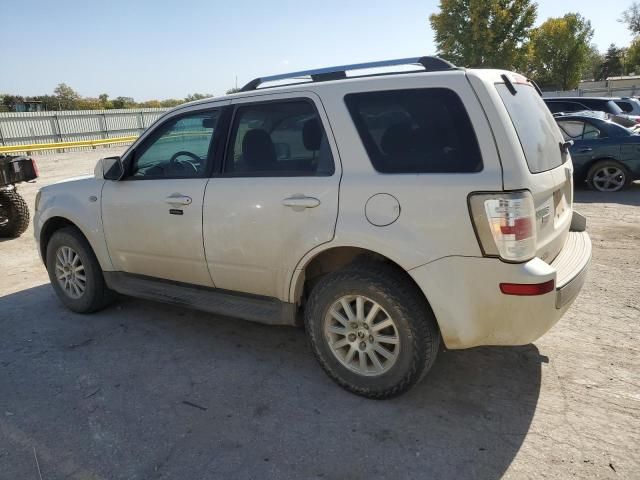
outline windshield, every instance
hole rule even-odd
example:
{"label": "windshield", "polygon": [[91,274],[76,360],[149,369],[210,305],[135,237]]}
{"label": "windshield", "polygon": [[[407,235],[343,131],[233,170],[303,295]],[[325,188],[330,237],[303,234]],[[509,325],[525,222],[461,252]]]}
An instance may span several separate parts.
{"label": "windshield", "polygon": [[533,87],[529,85],[519,84],[515,85],[516,91],[515,95],[511,93],[505,84],[499,83],[496,88],[508,112],[520,141],[529,169],[533,173],[540,173],[560,166],[564,162],[559,145],[564,141],[557,125],[551,113],[542,99]]}

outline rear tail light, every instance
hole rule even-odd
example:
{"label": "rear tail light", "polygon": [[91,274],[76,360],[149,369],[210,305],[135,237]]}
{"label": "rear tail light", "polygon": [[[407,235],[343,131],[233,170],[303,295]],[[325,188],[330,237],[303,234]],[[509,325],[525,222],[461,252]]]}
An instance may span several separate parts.
{"label": "rear tail light", "polygon": [[487,256],[498,256],[505,261],[514,262],[524,262],[534,258],[536,251],[536,237],[535,208],[532,196],[527,190],[518,192],[509,192],[471,195],[469,199],[471,215],[482,251]]}
{"label": "rear tail light", "polygon": [[39,170],[36,162],[35,159],[31,158],[32,167],[36,178],[39,177]]}

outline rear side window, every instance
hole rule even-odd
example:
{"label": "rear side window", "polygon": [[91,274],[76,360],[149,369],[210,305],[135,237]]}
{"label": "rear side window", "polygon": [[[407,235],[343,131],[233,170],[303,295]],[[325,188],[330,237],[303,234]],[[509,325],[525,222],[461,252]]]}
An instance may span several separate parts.
{"label": "rear side window", "polygon": [[629,113],[633,111],[633,107],[630,102],[622,101],[615,101],[615,102],[625,113]]}
{"label": "rear side window", "polygon": [[469,117],[459,97],[450,89],[433,88],[427,89],[396,90],[350,94],[345,97],[346,104],[374,168],[381,173],[468,173],[481,171],[483,166],[478,143]]}
{"label": "rear side window", "polygon": [[504,84],[496,84],[496,88],[507,110],[517,134],[523,150],[529,169],[533,173],[540,173],[560,166],[564,160],[561,152],[560,143],[562,139],[559,129],[552,115],[541,98],[532,86],[521,84],[516,85],[517,94],[513,95]]}

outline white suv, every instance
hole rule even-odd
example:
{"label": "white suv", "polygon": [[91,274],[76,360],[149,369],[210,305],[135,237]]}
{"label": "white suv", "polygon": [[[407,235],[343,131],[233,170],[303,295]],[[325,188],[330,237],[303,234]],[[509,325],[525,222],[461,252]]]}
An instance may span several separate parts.
{"label": "white suv", "polygon": [[[522,345],[538,339],[561,317],[580,291],[592,253],[584,219],[572,211],[572,168],[567,145],[534,85],[518,74],[492,70],[464,70],[432,56],[329,68],[255,79],[238,94],[182,105],[165,114],[119,158],[101,159],[93,177],[73,180],[42,188],[36,201],[35,234],[55,292],[69,309],[86,314],[105,307],[117,292],[270,324],[291,325],[304,321],[313,352],[328,375],[346,389],[373,399],[401,394],[418,381],[434,363],[442,339],[449,350],[485,345]],[[412,70],[384,74],[360,70],[409,64]]]}

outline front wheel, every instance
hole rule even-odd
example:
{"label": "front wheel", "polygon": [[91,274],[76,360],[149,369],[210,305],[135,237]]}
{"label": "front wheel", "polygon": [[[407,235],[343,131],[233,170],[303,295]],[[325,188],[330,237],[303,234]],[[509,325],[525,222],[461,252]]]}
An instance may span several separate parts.
{"label": "front wheel", "polygon": [[587,183],[591,189],[607,193],[619,191],[625,188],[630,184],[632,180],[628,171],[623,165],[616,161],[610,160],[604,160],[596,163],[591,167],[587,175]]}
{"label": "front wheel", "polygon": [[113,297],[113,292],[106,286],[101,268],[90,245],[81,233],[74,228],[70,227],[56,231],[48,242],[46,252],[46,265],[51,283],[60,300],[71,310],[78,313],[90,313],[102,309],[110,303]]}
{"label": "front wheel", "polygon": [[20,236],[28,228],[30,216],[28,206],[22,196],[14,189],[8,190],[0,190],[0,237],[9,238],[14,238]]}
{"label": "front wheel", "polygon": [[433,314],[422,293],[402,272],[386,264],[371,263],[353,265],[327,275],[318,282],[311,293],[305,311],[305,323],[312,350],[326,373],[341,386],[352,392],[369,398],[380,399],[396,396],[408,390],[429,370],[435,360],[440,344],[440,334]]}

